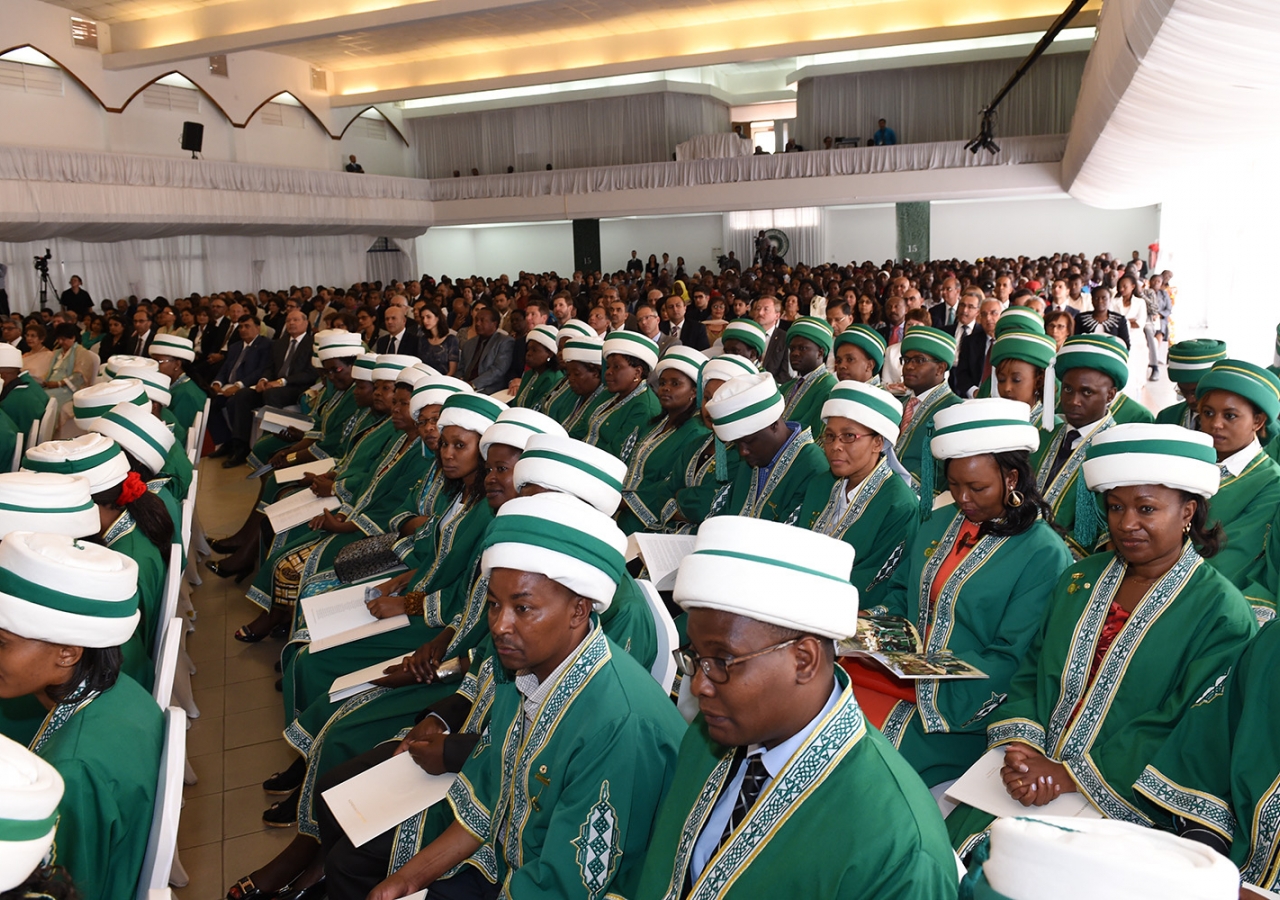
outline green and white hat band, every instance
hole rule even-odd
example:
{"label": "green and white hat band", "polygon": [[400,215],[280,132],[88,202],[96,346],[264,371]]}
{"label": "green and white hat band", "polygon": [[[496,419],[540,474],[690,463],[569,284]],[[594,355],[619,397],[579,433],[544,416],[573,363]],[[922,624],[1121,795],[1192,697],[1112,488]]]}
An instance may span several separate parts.
{"label": "green and white hat band", "polygon": [[53,766],[12,739],[0,734],[0,892],[7,892],[26,882],[41,864],[52,846],[55,837],[59,803],[64,793],[64,781]]}
{"label": "green and white hat band", "polygon": [[66,536],[19,531],[8,534],[0,544],[0,628],[26,638],[79,647],[100,648],[120,646],[132,636],[139,619],[137,588],[138,566],[131,558],[100,545]]}
{"label": "green and white hat band", "polygon": [[418,357],[402,354],[383,354],[377,356],[373,372],[373,381],[394,380],[403,369],[411,367],[420,362]]}
{"label": "green and white hat band", "polygon": [[654,370],[655,375],[659,375],[668,369],[673,369],[687,376],[696,386],[702,369],[708,360],[707,356],[701,352],[692,348],[680,345],[669,347],[659,361]]}
{"label": "green and white hat band", "polygon": [[693,552],[681,562],[674,587],[674,600],[685,610],[704,608],[725,612],[838,641],[851,636],[857,631],[859,596],[850,579],[855,554],[851,545],[819,533],[789,525],[741,516],[718,516],[706,520],[699,529]]}
{"label": "green and white hat band", "polygon": [[603,339],[593,333],[592,337],[580,336],[575,336],[565,343],[561,351],[561,358],[565,363],[576,362],[599,367],[603,361]]}
{"label": "green and white hat band", "polygon": [[133,378],[142,382],[148,398],[152,401],[160,403],[163,407],[168,407],[171,403],[171,379],[166,375],[153,368],[139,368],[130,366],[118,369],[115,378]]}
{"label": "green and white hat band", "polygon": [[440,375],[428,377],[417,384],[414,388],[410,403],[411,413],[416,416],[423,407],[430,405],[442,405],[450,396],[460,393],[474,393],[474,389],[466,382],[456,378]]}
{"label": "green and white hat band", "polygon": [[4,342],[0,342],[0,369],[7,368],[22,369],[22,352],[18,348]]}
{"label": "green and white hat band", "polygon": [[884,438],[891,444],[896,443],[899,436],[903,410],[901,402],[883,389],[853,381],[842,381],[836,384],[821,410],[821,417],[824,424],[832,417],[840,417],[852,420],[870,429]]}
{"label": "green and white hat band", "polygon": [[1090,490],[1101,493],[1116,487],[1157,484],[1209,498],[1217,493],[1221,474],[1210,435],[1173,425],[1137,423],[1127,423],[1110,428],[1094,436],[1082,467],[1085,483]]}
{"label": "green and white hat band", "polygon": [[559,331],[553,326],[543,324],[535,327],[527,333],[526,340],[540,345],[546,349],[554,356],[559,351]]}
{"label": "green and white hat band", "polygon": [[835,338],[834,346],[837,351],[842,345],[848,344],[859,348],[870,357],[874,364],[874,374],[879,374],[882,368],[887,347],[884,339],[874,328],[861,324],[856,324],[849,327]]}
{"label": "green and white hat band", "polygon": [[650,372],[658,363],[658,348],[656,342],[649,338],[636,332],[624,331],[616,331],[609,334],[602,344],[602,355],[606,360],[609,355],[620,354],[632,357],[646,364]]}
{"label": "green and white hat band", "polygon": [[1054,362],[1057,351],[1056,342],[1042,333],[1018,331],[1007,331],[997,337],[992,345],[990,362],[994,366],[1007,359],[1024,361],[1040,369],[1048,369]]}
{"label": "green and white hat band", "polygon": [[1280,380],[1272,371],[1247,361],[1234,359],[1223,359],[1213,365],[1209,372],[1201,377],[1197,385],[1196,393],[1197,399],[1214,390],[1222,390],[1236,394],[1248,400],[1257,410],[1265,415],[1269,425],[1274,425],[1280,413]]}
{"label": "green and white hat band", "polygon": [[358,357],[364,350],[363,341],[358,333],[334,330],[320,332],[315,338],[316,354],[320,360],[352,358]]}
{"label": "green and white hat band", "polygon": [[812,342],[819,347],[823,357],[830,353],[834,342],[834,334],[830,325],[824,320],[814,317],[801,317],[792,322],[786,333],[788,343],[797,338],[804,338]]}
{"label": "green and white hat band", "polygon": [[373,380],[373,373],[376,365],[377,355],[370,353],[363,353],[357,357],[353,367],[353,379],[368,382]]}
{"label": "green and white hat band", "polygon": [[544,493],[532,496],[514,498],[503,505],[490,525],[482,542],[481,569],[486,576],[500,568],[540,574],[591,600],[597,613],[607,610],[626,572],[624,555],[628,541],[612,518],[574,496],[558,493]]}
{"label": "green and white hat band", "polygon": [[189,362],[195,359],[194,343],[189,339],[175,335],[160,334],[155,336],[149,350],[151,357],[163,356],[179,358]]}
{"label": "green and white hat band", "polygon": [[56,440],[39,444],[25,451],[21,470],[29,472],[49,472],[66,475],[79,475],[88,480],[91,494],[99,493],[122,483],[130,471],[129,463],[120,447],[110,437],[91,431],[70,440]]}
{"label": "green and white hat band", "polygon": [[709,359],[700,372],[700,376],[704,384],[713,381],[725,381],[744,375],[755,375],[760,374],[759,368],[747,358],[734,354],[724,354]]}
{"label": "green and white hat band", "polygon": [[1002,312],[997,321],[996,328],[996,335],[997,339],[1005,333],[1017,332],[1044,335],[1045,329],[1043,317],[1032,308],[1020,306],[1011,306]]}
{"label": "green and white hat band", "polygon": [[1000,398],[969,399],[940,411],[934,417],[934,431],[929,448],[934,459],[952,459],[1015,451],[1034,452],[1039,446],[1039,432],[1030,420],[1030,407],[1024,402]]}
{"label": "green and white hat band", "polygon": [[96,536],[102,529],[96,505],[92,501],[89,481],[85,477],[52,473],[19,471],[0,474],[0,538],[13,531],[30,530],[82,538]]}
{"label": "green and white hat band", "polygon": [[395,380],[397,387],[402,386],[406,387],[412,392],[418,385],[432,376],[431,373],[425,371],[417,366],[411,366],[403,369],[397,374]]}
{"label": "green and white hat band", "polygon": [[158,371],[159,364],[154,358],[130,355],[114,355],[104,364],[103,371],[111,378],[122,377],[122,372],[126,370],[149,370]]}
{"label": "green and white hat band", "polygon": [[715,435],[726,444],[761,431],[779,421],[785,412],[785,404],[771,373],[735,377],[721,385],[706,407],[711,418]]}
{"label": "green and white hat band", "polygon": [[1066,339],[1056,358],[1056,369],[1059,375],[1075,368],[1091,368],[1111,377],[1117,390],[1122,389],[1128,381],[1128,353],[1122,342],[1116,337],[1100,334],[1072,336]]}
{"label": "green and white hat band", "polygon": [[764,329],[751,319],[738,319],[730,322],[725,328],[721,336],[722,345],[729,340],[737,340],[753,348],[760,357],[764,355],[767,341]]}
{"label": "green and white hat band", "polygon": [[128,404],[119,404],[95,422],[94,430],[114,440],[118,445],[151,470],[153,475],[162,471],[167,457],[175,441],[175,437],[160,419],[147,410]]}
{"label": "green and white hat band", "polygon": [[579,337],[590,338],[598,338],[599,336],[595,330],[585,321],[575,318],[561,325],[557,334],[558,341]]}
{"label": "green and white hat band", "polygon": [[93,429],[95,420],[108,412],[119,403],[132,403],[139,406],[149,406],[150,402],[144,383],[135,378],[118,378],[104,382],[100,382],[75,392],[72,397],[74,418],[82,429]]}
{"label": "green and white hat band", "polygon": [[489,448],[495,444],[505,445],[524,451],[529,441],[536,435],[551,434],[567,437],[567,432],[558,422],[544,414],[526,408],[508,408],[501,413],[493,424],[483,432],[480,442],[480,452],[487,460]]}
{"label": "green and white hat band", "polygon": [[1170,380],[1176,383],[1194,383],[1216,363],[1226,358],[1227,350],[1225,342],[1211,339],[1197,339],[1178,342],[1169,347],[1167,364]]}
{"label": "green and white hat band", "polygon": [[473,392],[467,393],[460,392],[451,394],[444,402],[438,422],[438,428],[442,430],[448,426],[456,426],[482,435],[508,407],[503,403],[489,396]]}
{"label": "green and white hat band", "polygon": [[615,514],[621,502],[621,494],[627,471],[627,464],[606,451],[565,435],[549,433],[530,437],[514,472],[514,483],[517,491],[529,484],[551,491],[573,495],[610,518]]}
{"label": "green and white hat band", "polygon": [[918,351],[945,363],[949,367],[954,365],[957,345],[955,337],[943,331],[929,326],[913,325],[906,330],[900,348],[903,355],[913,351]]}
{"label": "green and white hat band", "polygon": [[991,827],[989,856],[981,871],[992,893],[1010,900],[1063,900],[1081,898],[1092,900],[1119,900],[1131,897],[1158,897],[1162,900],[1232,900],[1240,895],[1240,873],[1228,858],[1200,843],[1156,829],[1118,820],[1027,816],[997,819]]}

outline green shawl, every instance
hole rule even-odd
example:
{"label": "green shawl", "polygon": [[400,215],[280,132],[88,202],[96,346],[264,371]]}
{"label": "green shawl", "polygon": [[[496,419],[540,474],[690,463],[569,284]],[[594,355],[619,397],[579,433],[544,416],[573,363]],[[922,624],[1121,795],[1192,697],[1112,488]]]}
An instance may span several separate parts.
{"label": "green shawl", "polygon": [[565,378],[564,371],[557,369],[547,369],[539,374],[530,369],[524,372],[521,378],[520,384],[510,405],[512,406],[537,410],[542,402]]}
{"label": "green shawl", "polygon": [[[1094,430],[1084,435],[1051,482],[1049,472],[1070,427],[1065,421],[1059,424],[1047,439],[1042,435],[1040,448],[1030,456],[1030,466],[1036,477],[1037,487],[1053,512],[1054,522],[1066,532],[1064,539],[1075,558],[1080,559],[1104,542],[1108,536],[1105,518],[1098,510],[1097,500],[1080,478],[1082,463],[1094,437],[1116,424],[1108,415]],[[1086,547],[1076,537],[1074,532],[1078,510],[1086,503],[1093,506],[1097,528],[1096,539]]]}
{"label": "green shawl", "polygon": [[1280,533],[1276,533],[1277,517],[1280,513],[1280,465],[1260,450],[1239,476],[1222,476],[1218,493],[1209,501],[1209,521],[1219,520],[1225,532],[1225,545],[1208,562],[1244,593],[1253,606],[1260,625],[1274,618],[1276,607],[1276,574],[1280,569]]}
{"label": "green shawl", "polygon": [[662,412],[656,395],[643,380],[639,385],[626,395],[611,395],[607,401],[595,407],[590,413],[585,441],[619,458],[624,462],[628,462],[640,434],[648,429],[653,418]]}

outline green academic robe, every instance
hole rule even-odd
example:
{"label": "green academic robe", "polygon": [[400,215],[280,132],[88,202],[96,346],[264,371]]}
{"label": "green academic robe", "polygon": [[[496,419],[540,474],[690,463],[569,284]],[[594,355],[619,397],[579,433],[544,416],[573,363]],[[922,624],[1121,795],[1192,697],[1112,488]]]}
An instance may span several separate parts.
{"label": "green academic robe", "polygon": [[161,407],[159,417],[173,435],[175,439],[175,445],[180,447],[185,451],[188,430],[186,426],[182,425],[170,409],[166,407]]}
{"label": "green academic robe", "polygon": [[825,900],[949,900],[957,895],[957,870],[938,808],[923,783],[880,733],[867,725],[842,670],[835,672],[842,690],[838,702],[764,790],[747,815],[686,892],[692,850],[732,770],[737,749],[713,742],[700,715],[689,727],[682,742],[671,787],[660,806],[637,891],[626,896],[641,900],[754,900],[761,898],[821,898]]}
{"label": "green academic robe", "polygon": [[557,401],[552,403],[553,412],[549,414],[561,423],[571,437],[578,440],[586,440],[589,432],[591,419],[597,409],[613,399],[613,395],[609,393],[602,383],[596,390],[585,398],[580,397],[569,390]]}
{"label": "green academic robe", "polygon": [[196,415],[202,412],[205,404],[209,398],[192,379],[183,373],[170,387],[171,399],[169,408],[178,422],[188,431],[194,423]]}
{"label": "green academic robe", "polygon": [[867,609],[882,603],[891,578],[912,542],[919,523],[918,499],[904,480],[893,472],[883,457],[869,476],[860,484],[842,512],[837,514],[839,495],[846,491],[845,479],[814,477],[807,486],[798,526],[845,541],[855,548],[855,558],[850,580],[859,589],[859,607]]}
{"label": "green academic robe", "polygon": [[1280,803],[1280,720],[1274,715],[1280,701],[1280,684],[1275,676],[1280,669],[1280,626],[1265,626],[1239,657],[1213,676],[1192,700],[1176,728],[1134,785],[1141,806],[1161,827],[1172,828],[1175,816],[1214,832],[1230,845],[1230,858],[1239,868],[1244,881],[1267,890],[1280,889],[1280,830],[1277,826]]}
{"label": "green academic robe", "polygon": [[1194,414],[1187,402],[1183,400],[1166,407],[1159,411],[1155,418],[1156,424],[1170,424],[1179,425],[1188,429],[1194,430],[1193,419]]}
{"label": "green academic robe", "polygon": [[537,410],[542,401],[564,380],[565,375],[562,370],[549,368],[540,373],[535,372],[531,369],[526,370],[522,375],[519,387],[511,402],[511,406]]}
{"label": "green academic robe", "polygon": [[[829,467],[822,449],[814,442],[808,429],[797,425],[791,438],[781,451],[763,484],[760,478],[760,470],[744,464],[738,470],[729,499],[723,510],[723,514],[740,515],[788,524],[795,524],[799,518],[807,487],[811,481],[829,473]],[[789,428],[796,423],[788,423]]]}
{"label": "green academic robe", "polygon": [[155,545],[138,529],[130,513],[125,510],[108,529],[102,538],[106,546],[134,560],[138,567],[138,589],[140,620],[134,635],[122,647],[122,670],[149,691],[154,681],[154,662],[151,656],[157,630],[161,625],[159,619],[163,603],[168,559],[162,557]]}
{"label": "green academic robe", "polygon": [[14,470],[12,464],[18,442],[22,435],[13,419],[0,408],[0,471],[7,472]]}
{"label": "green academic robe", "polygon": [[[342,392],[334,392],[326,403],[321,405],[317,421],[317,428],[307,433],[307,437],[314,441],[308,448],[308,453],[315,459],[333,458],[337,467],[363,434],[381,421],[369,407],[358,407],[353,386]],[[258,509],[278,499],[281,491],[274,472],[267,475]],[[253,456],[268,461],[275,451],[268,453],[270,446],[260,446],[265,437],[255,447]]]}
{"label": "green academic robe", "polygon": [[14,385],[0,402],[0,409],[10,417],[19,433],[25,436],[30,430],[31,426],[42,418],[50,398],[44,387],[27,372],[21,372]]}
{"label": "green academic robe", "polygon": [[[933,417],[938,411],[961,402],[945,382],[927,391],[918,398],[919,404],[915,409],[910,420],[902,430],[895,445],[896,456],[911,477],[913,490],[919,491],[923,469],[927,462],[932,463],[933,458],[927,447],[933,433]],[[938,492],[936,478],[934,492]]]}
{"label": "green academic robe", "polygon": [[809,428],[813,436],[821,435],[824,425],[821,414],[822,407],[837,383],[836,377],[827,371],[824,365],[805,375],[790,379],[781,386],[780,390],[786,402],[784,417],[787,421],[796,421]]}
{"label": "green academic robe", "polygon": [[151,695],[123,673],[113,687],[84,701],[60,704],[51,710],[29,748],[59,771],[64,783],[53,860],[54,864],[64,867],[84,900],[127,900],[134,896],[146,849],[157,788],[164,729],[164,717]]}
{"label": "green academic robe", "polygon": [[[1092,682],[1088,679],[1099,639],[1128,564],[1114,553],[1099,553],[1070,565],[1058,580],[1045,617],[1009,688],[1009,698],[987,729],[988,747],[1025,743],[1065,766],[1077,787],[1103,816],[1150,826],[1153,821],[1136,806],[1133,786],[1210,678],[1236,659],[1258,629],[1246,598],[1187,543],[1178,562],[1146,593],[1102,658]],[[954,845],[964,856],[981,840],[994,817],[962,804],[946,820]]]}
{"label": "green academic robe", "polygon": [[618,521],[625,535],[643,531],[660,532],[664,530],[663,510],[681,485],[681,476],[706,442],[711,432],[696,413],[674,430],[669,429],[667,417],[650,429],[637,443],[629,461]]}
{"label": "green academic robe", "polygon": [[1121,391],[1117,391],[1117,395],[1111,406],[1111,416],[1117,424],[1136,423],[1151,424],[1155,422],[1155,416],[1139,401]]}
{"label": "green academic robe", "polygon": [[644,380],[635,389],[623,396],[611,395],[608,401],[597,406],[590,414],[585,441],[627,462],[640,435],[650,428],[653,419],[661,413],[661,408],[655,392],[650,389]]}
{"label": "green academic robe", "polygon": [[1218,492],[1209,500],[1209,521],[1220,521],[1227,539],[1219,552],[1206,561],[1243,592],[1253,606],[1260,625],[1275,617],[1276,601],[1274,575],[1280,568],[1280,535],[1274,530],[1280,510],[1280,465],[1260,450],[1239,476],[1222,476]]}
{"label": "green academic robe", "polygon": [[1070,426],[1064,421],[1046,438],[1042,435],[1040,448],[1030,456],[1030,466],[1036,477],[1037,487],[1053,512],[1054,522],[1066,532],[1064,539],[1075,558],[1079,559],[1087,555],[1107,538],[1107,527],[1105,518],[1100,511],[1095,514],[1097,525],[1097,540],[1089,547],[1082,547],[1073,535],[1077,515],[1083,504],[1092,504],[1094,511],[1098,510],[1097,501],[1088,489],[1081,476],[1081,466],[1094,437],[1116,424],[1109,415],[1079,442],[1051,482],[1049,478],[1050,470]]}
{"label": "green academic robe", "polygon": [[168,489],[179,504],[187,497],[193,477],[193,467],[182,445],[176,439],[167,454],[163,466],[157,476],[169,479]]}
{"label": "green academic robe", "polygon": [[684,469],[682,482],[673,474],[674,497],[664,504],[661,514],[663,530],[670,533],[693,533],[706,518],[719,514],[728,501],[739,470],[746,466],[732,445],[721,445],[722,464],[716,461],[718,439],[710,433],[691,456]]}
{"label": "green academic robe", "polygon": [[913,681],[917,702],[898,701],[880,729],[930,786],[960,777],[986,750],[986,720],[1008,698],[1011,681],[1033,639],[1059,574],[1073,561],[1062,539],[1041,518],[1021,534],[1003,537],[983,535],[940,587],[936,604],[930,601],[940,567],[955,546],[965,517],[950,503],[922,524],[903,564],[899,566],[886,592],[885,611],[913,622],[929,653],[948,651],[989,675],[987,679]]}
{"label": "green academic robe", "polygon": [[563,900],[629,895],[639,875],[659,802],[671,780],[684,723],[667,696],[642,667],[615,646],[597,626],[571,654],[533,716],[533,725],[525,732],[524,696],[505,672],[498,672],[489,726],[447,795],[457,822],[483,846],[467,863],[478,867],[486,877],[502,886],[503,896]]}

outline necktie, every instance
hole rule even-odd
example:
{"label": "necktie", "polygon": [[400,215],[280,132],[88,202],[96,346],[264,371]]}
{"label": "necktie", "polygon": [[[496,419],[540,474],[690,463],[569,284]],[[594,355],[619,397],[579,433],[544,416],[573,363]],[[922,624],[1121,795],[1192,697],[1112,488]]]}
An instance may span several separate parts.
{"label": "necktie", "polygon": [[1233,477],[1230,470],[1224,463],[1220,467],[1221,477],[1225,479]]}
{"label": "necktie", "polygon": [[237,375],[244,360],[247,355],[247,351],[252,343],[243,345],[241,351],[233,365],[229,378],[229,383],[233,384],[237,382]]}
{"label": "necktie", "polygon": [[290,364],[294,355],[297,345],[297,338],[291,339],[284,358],[281,369],[280,377],[286,377],[290,369]]}
{"label": "necktie", "polygon": [[1072,445],[1080,436],[1080,432],[1075,429],[1068,429],[1053,462],[1045,485],[1051,484],[1057,476],[1072,452]]}
{"label": "necktie", "polygon": [[905,433],[921,401],[916,397],[912,397],[907,403],[904,409],[900,431]]}
{"label": "necktie", "polygon": [[981,381],[985,382],[990,378],[992,373],[991,358],[991,351],[993,342],[988,338],[984,362],[983,372]]}
{"label": "necktie", "polygon": [[947,313],[946,324],[949,326],[955,324],[955,308],[952,306],[947,306]]}
{"label": "necktie", "polygon": [[727,842],[731,835],[747,816],[761,793],[769,776],[762,759],[762,754],[758,753],[747,757],[745,775],[735,804],[717,849],[717,851]]}
{"label": "necktie", "polygon": [[388,353],[393,355],[398,353],[398,346],[400,337],[394,334],[391,338],[388,350]]}

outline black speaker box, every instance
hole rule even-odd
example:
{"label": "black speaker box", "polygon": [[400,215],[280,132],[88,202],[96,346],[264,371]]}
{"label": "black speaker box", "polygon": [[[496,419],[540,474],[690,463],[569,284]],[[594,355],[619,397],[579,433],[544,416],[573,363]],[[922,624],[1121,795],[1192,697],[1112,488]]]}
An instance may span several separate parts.
{"label": "black speaker box", "polygon": [[184,151],[201,152],[202,148],[203,134],[204,127],[202,123],[188,121],[183,123],[181,143],[181,147]]}

